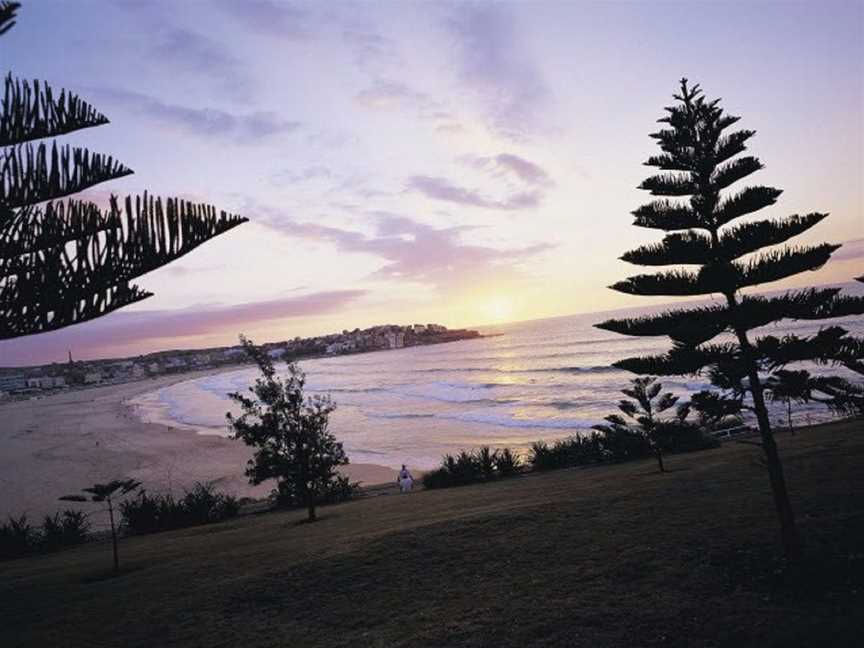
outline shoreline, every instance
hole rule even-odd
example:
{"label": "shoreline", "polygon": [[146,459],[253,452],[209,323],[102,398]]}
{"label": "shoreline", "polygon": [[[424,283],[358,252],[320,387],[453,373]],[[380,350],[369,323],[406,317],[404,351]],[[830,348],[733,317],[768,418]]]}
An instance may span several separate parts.
{"label": "shoreline", "polygon": [[[217,489],[242,497],[263,498],[274,488],[270,483],[250,487],[243,473],[253,451],[241,442],[224,437],[200,434],[192,430],[140,420],[128,400],[177,383],[223,372],[226,367],[207,370],[52,394],[36,399],[7,402],[0,410],[5,421],[0,436],[0,487],[4,495],[0,503],[0,519],[26,514],[30,523],[39,523],[42,517],[70,507],[57,499],[64,495],[79,493],[82,488],[117,478],[136,478],[150,491],[180,493],[198,481],[214,483]],[[395,480],[396,470],[373,464],[349,464],[342,472],[350,478],[368,486]]]}

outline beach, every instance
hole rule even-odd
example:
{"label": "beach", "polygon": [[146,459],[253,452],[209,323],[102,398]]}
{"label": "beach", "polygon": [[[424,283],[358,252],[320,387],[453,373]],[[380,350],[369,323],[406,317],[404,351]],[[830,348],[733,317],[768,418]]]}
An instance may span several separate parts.
{"label": "beach", "polygon": [[[60,496],[75,493],[95,483],[120,478],[136,478],[150,491],[180,494],[198,481],[215,483],[217,489],[243,497],[265,497],[274,485],[250,486],[243,473],[252,451],[242,443],[222,436],[198,434],[194,431],[141,420],[126,401],[148,392],[214,373],[198,372],[53,394],[38,399],[6,403],[0,406],[0,502],[0,518],[26,513],[30,521],[38,521],[42,515],[75,506],[57,500]],[[342,469],[350,478],[368,484],[381,483],[395,479],[396,471],[385,467],[367,464],[352,464]]]}

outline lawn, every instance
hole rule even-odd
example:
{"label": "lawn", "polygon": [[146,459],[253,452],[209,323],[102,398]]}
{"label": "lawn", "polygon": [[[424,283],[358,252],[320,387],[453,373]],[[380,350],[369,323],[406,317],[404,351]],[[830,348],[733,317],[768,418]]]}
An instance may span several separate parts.
{"label": "lawn", "polygon": [[321,509],[317,524],[301,524],[304,512],[268,513],[208,526],[121,541],[122,574],[110,576],[110,546],[103,543],[0,565],[0,646],[10,646],[540,646],[862,646],[864,607],[864,426],[860,419],[777,435],[804,544],[802,563],[788,567],[778,556],[777,526],[766,474],[754,446],[729,442],[719,449],[668,458],[668,474],[657,474],[654,459],[622,465],[566,470],[462,488],[375,497]]}

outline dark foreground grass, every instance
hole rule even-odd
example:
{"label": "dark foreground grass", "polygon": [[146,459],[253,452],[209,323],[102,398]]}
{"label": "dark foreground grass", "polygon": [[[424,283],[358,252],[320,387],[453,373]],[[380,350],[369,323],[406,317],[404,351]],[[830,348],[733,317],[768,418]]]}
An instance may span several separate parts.
{"label": "dark foreground grass", "polygon": [[729,443],[720,449],[669,458],[669,474],[657,475],[653,461],[556,472],[457,489],[378,497],[322,509],[320,523],[299,525],[304,513],[275,513],[121,542],[122,575],[111,578],[109,547],[92,546],[0,565],[0,646],[448,646],[861,646],[864,608],[864,425],[854,420],[779,438],[805,546],[804,560],[793,568],[778,560],[776,524],[766,477],[755,447]]}

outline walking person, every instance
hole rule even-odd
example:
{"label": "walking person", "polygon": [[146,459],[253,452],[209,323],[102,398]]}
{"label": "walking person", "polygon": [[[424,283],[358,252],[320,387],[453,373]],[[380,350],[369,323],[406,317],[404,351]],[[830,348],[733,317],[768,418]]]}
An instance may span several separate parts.
{"label": "walking person", "polygon": [[397,482],[400,488],[400,492],[404,493],[412,491],[413,485],[413,477],[404,464],[403,465],[398,475]]}

